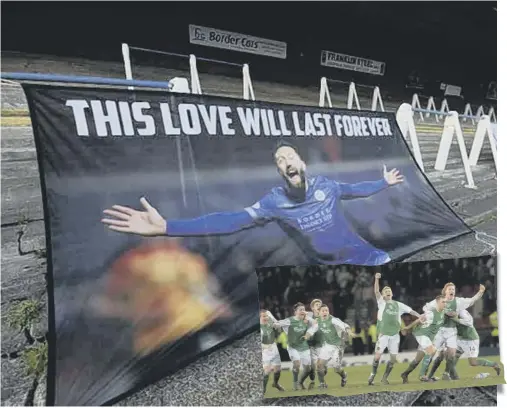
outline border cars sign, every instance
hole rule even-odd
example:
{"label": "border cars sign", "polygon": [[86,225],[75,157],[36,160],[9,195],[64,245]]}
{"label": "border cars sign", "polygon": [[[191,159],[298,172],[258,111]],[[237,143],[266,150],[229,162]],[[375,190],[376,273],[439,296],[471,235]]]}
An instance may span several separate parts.
{"label": "border cars sign", "polygon": [[190,43],[205,46],[218,48],[276,58],[285,59],[287,55],[287,44],[283,42],[232,32],[206,27],[194,25],[189,25],[189,29]]}

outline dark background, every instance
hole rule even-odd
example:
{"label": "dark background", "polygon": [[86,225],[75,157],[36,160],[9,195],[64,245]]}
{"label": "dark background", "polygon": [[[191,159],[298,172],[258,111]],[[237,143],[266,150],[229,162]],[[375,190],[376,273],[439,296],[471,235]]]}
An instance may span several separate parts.
{"label": "dark background", "polygon": [[[496,79],[497,19],[496,2],[297,2],[46,2],[2,2],[2,50],[28,52],[96,59],[122,61],[120,43],[125,42],[135,46],[221,59],[226,61],[250,64],[253,78],[299,83],[315,83],[315,75],[376,85],[387,85],[391,88],[403,88],[408,75],[415,70],[431,90],[438,89],[439,81],[461,86],[468,101],[480,101],[489,82]],[[288,60],[278,59],[189,44],[188,24],[195,24],[288,42]],[[320,53],[322,49],[364,57],[386,62],[386,72],[384,77],[320,67]],[[168,64],[162,58],[160,64]]]}

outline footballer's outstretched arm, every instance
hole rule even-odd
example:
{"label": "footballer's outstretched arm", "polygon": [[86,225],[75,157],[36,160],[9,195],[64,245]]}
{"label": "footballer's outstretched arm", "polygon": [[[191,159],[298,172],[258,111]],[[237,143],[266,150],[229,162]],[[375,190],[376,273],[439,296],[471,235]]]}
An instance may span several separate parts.
{"label": "footballer's outstretched arm", "polygon": [[408,314],[409,314],[417,318],[417,319],[422,318],[424,318],[424,315],[421,315],[417,312],[412,309]]}
{"label": "footballer's outstretched arm", "polygon": [[383,169],[383,178],[379,180],[362,182],[352,184],[344,183],[338,183],[341,193],[341,199],[349,199],[367,197],[377,193],[388,187],[401,183],[404,179],[403,177],[397,169],[388,170],[384,164]]}
{"label": "footballer's outstretched arm", "polygon": [[[232,212],[213,213],[192,219],[180,220],[166,220],[159,213],[145,198],[141,198],[142,211],[115,204],[112,208],[104,210],[104,214],[113,218],[103,218],[101,221],[114,231],[147,236],[160,236],[164,235],[175,236],[225,235],[255,226],[257,219],[269,220],[269,201],[267,197],[256,204],[260,207],[254,213],[253,206],[240,211]],[[267,203],[262,207],[263,201]]]}
{"label": "footballer's outstretched arm", "polygon": [[433,313],[431,312],[426,312],[425,315],[421,316],[422,317],[415,320],[403,329],[400,331],[405,335],[410,332],[417,326],[421,324],[423,319],[424,320],[430,322],[432,322],[431,321],[433,317]]}
{"label": "footballer's outstretched arm", "polygon": [[270,311],[266,311],[266,313],[273,323],[277,323],[278,321]]}
{"label": "footballer's outstretched arm", "polygon": [[400,313],[400,315],[407,314],[409,314],[417,318],[418,319],[422,319],[421,322],[424,322],[424,315],[425,314],[421,315],[417,312],[407,305],[401,302],[397,301],[399,307]]}
{"label": "footballer's outstretched arm", "polygon": [[301,337],[306,340],[307,340],[315,334],[318,330],[319,329],[317,321],[309,317],[308,318],[308,328],[304,335]]}
{"label": "footballer's outstretched arm", "polygon": [[353,333],[351,327],[340,319],[335,317],[332,317],[332,323],[335,327],[344,332],[349,336],[353,338],[361,337],[360,336],[360,334]]}
{"label": "footballer's outstretched arm", "polygon": [[374,284],[374,292],[377,299],[378,301],[382,297],[380,292],[379,281],[381,277],[381,275],[380,273],[376,273],[375,275]]}
{"label": "footballer's outstretched arm", "polygon": [[456,298],[457,302],[457,306],[458,312],[462,310],[468,309],[470,307],[482,297],[485,291],[485,286],[481,284],[478,292],[473,297],[469,298]]}
{"label": "footballer's outstretched arm", "polygon": [[289,318],[285,318],[287,319],[279,320],[273,323],[273,327],[277,329],[283,329],[286,333],[291,324],[291,319]]}
{"label": "footballer's outstretched arm", "polygon": [[223,235],[235,233],[241,230],[253,227],[255,225],[255,221],[246,210],[232,212],[211,213],[194,219],[174,220],[168,220],[166,223],[166,235],[171,236],[189,236],[212,235]]}

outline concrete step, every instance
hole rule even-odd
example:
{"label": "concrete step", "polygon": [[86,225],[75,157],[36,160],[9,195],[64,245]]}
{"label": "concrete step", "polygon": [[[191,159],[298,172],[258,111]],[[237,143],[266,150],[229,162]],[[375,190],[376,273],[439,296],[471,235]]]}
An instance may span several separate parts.
{"label": "concrete step", "polygon": [[[445,191],[456,188],[456,186],[463,186],[465,182],[465,174],[463,169],[456,170],[451,173],[447,171],[446,175],[442,176],[441,172],[434,171],[429,177],[432,182],[432,185],[439,191]],[[477,166],[473,171],[474,179],[481,181],[476,184],[479,186],[487,182],[492,181],[497,184],[496,174],[491,167],[486,165],[487,166]]]}
{"label": "concrete step", "polygon": [[486,195],[479,200],[465,202],[461,205],[456,206],[459,210],[459,212],[462,216],[464,218],[473,216],[489,210],[496,210],[497,206],[497,194],[490,194]]}
{"label": "concrete step", "polygon": [[458,188],[449,186],[449,188],[439,190],[440,193],[449,205],[454,208],[464,207],[475,201],[482,201],[497,196],[497,184],[496,179],[492,179],[488,180],[481,180],[476,189]]}

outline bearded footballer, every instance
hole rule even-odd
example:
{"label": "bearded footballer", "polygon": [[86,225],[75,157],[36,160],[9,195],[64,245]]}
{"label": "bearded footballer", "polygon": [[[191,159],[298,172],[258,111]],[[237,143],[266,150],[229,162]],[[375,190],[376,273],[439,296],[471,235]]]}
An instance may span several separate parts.
{"label": "bearded footballer", "polygon": [[273,158],[278,172],[285,184],[274,188],[256,203],[240,211],[212,213],[194,219],[174,220],[167,220],[144,198],[140,199],[144,210],[139,211],[125,206],[115,205],[103,211],[109,218],[103,218],[102,222],[115,231],[146,236],[166,236],[178,237],[232,234],[239,231],[272,222],[277,222],[290,238],[294,240],[311,262],[319,264],[346,264],[379,265],[391,261],[389,254],[375,247],[358,235],[346,218],[341,201],[372,196],[390,187],[403,182],[403,177],[397,169],[387,170],[384,164],[383,177],[374,181],[366,181],[352,184],[339,182],[323,176],[310,176],[306,170],[306,163],[301,157],[296,147],[282,140],[275,148]]}

